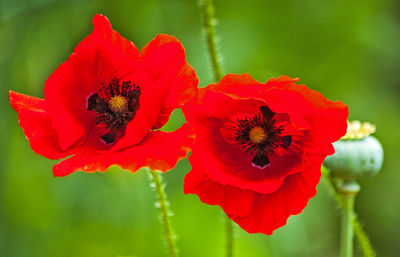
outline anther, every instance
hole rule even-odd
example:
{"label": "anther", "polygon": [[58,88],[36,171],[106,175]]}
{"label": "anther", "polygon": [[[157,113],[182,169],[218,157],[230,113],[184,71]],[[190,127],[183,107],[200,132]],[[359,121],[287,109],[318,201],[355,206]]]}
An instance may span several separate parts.
{"label": "anther", "polygon": [[257,126],[255,127],[254,127],[250,130],[249,135],[250,141],[256,144],[259,144],[264,142],[267,140],[268,136],[267,132],[262,127],[258,126]]}
{"label": "anther", "polygon": [[127,112],[128,110],[128,103],[127,99],[123,96],[119,95],[118,95],[111,97],[111,98],[108,103],[109,107],[110,107],[111,111],[117,114],[121,114]]}

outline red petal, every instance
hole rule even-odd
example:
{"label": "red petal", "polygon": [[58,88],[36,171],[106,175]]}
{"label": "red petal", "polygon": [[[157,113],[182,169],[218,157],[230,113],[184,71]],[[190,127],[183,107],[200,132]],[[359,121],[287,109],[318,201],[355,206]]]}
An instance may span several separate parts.
{"label": "red petal", "polygon": [[194,137],[192,129],[185,123],[181,128],[173,132],[152,131],[144,138],[142,142],[132,147],[117,151],[107,151],[99,152],[86,150],[85,152],[79,153],[74,156],[59,163],[53,167],[53,172],[55,176],[65,176],[75,171],[81,170],[87,172],[92,172],[99,171],[104,172],[110,165],[117,165],[124,169],[134,172],[143,167],[148,167],[153,170],[158,170],[164,172],[172,169],[180,159],[184,158],[191,149]]}
{"label": "red petal", "polygon": [[184,190],[185,194],[197,194],[202,202],[211,205],[219,205],[227,213],[231,215],[244,216],[248,215],[252,207],[254,201],[257,194],[255,192],[248,190],[242,190],[239,188],[228,186],[224,186],[208,178],[202,171],[204,168],[201,164],[198,166],[191,165],[195,168],[186,175],[184,185]]}
{"label": "red petal", "polygon": [[56,159],[63,158],[69,155],[69,153],[64,152],[60,149],[56,131],[52,127],[48,114],[44,109],[44,100],[10,91],[9,94],[10,102],[12,106],[18,113],[20,126],[23,128],[25,135],[29,141],[32,149],[36,153],[42,155],[50,159]]}
{"label": "red petal", "polygon": [[185,63],[185,54],[183,46],[180,43],[175,37],[163,34],[159,34],[159,35],[148,43],[141,51],[141,66],[145,69],[154,82],[164,76],[168,76],[172,73],[174,75],[178,73]]}
{"label": "red petal", "polygon": [[194,169],[185,176],[184,191],[187,194],[197,194],[202,202],[212,205],[217,205],[221,206],[228,216],[241,226],[245,230],[250,233],[262,233],[270,235],[276,229],[286,224],[286,222],[289,216],[298,214],[304,209],[307,204],[308,200],[316,194],[316,187],[320,178],[320,168],[324,155],[313,156],[313,162],[309,165],[305,166],[301,172],[288,176],[280,188],[276,191],[270,194],[262,194],[249,190],[245,190],[227,185],[223,185],[212,180],[207,175],[203,173],[206,169],[205,162],[191,162]]}
{"label": "red petal", "polygon": [[139,85],[141,89],[141,94],[139,100],[139,108],[136,113],[134,118],[127,124],[125,131],[125,135],[111,147],[111,151],[116,151],[122,149],[133,146],[139,143],[143,138],[151,129],[156,122],[159,116],[160,109],[162,108],[162,102],[156,99],[157,93],[157,87],[146,75],[141,72],[137,72],[126,78],[135,82],[135,84]]}
{"label": "red petal", "polygon": [[304,116],[304,118],[312,130],[311,134],[315,140],[321,143],[331,143],[337,141],[346,133],[347,127],[347,123],[348,109],[346,105],[341,102],[334,102],[327,99],[320,93],[310,89],[303,85],[299,85],[294,82],[294,80],[282,75],[279,79],[271,79],[265,84],[269,87],[266,102],[270,104],[270,108],[274,108],[277,112],[287,112],[295,120],[294,115],[300,116]]}
{"label": "red petal", "polygon": [[86,109],[86,95],[80,94],[81,90],[85,94],[85,87],[81,87],[74,74],[73,67],[69,61],[59,66],[55,72],[47,79],[45,86],[45,92],[46,110],[47,110],[54,128],[58,133],[58,139],[60,142],[60,147],[64,150],[66,150],[76,142],[86,136],[87,131],[92,125],[86,121],[92,120],[89,117],[89,113]]}
{"label": "red petal", "polygon": [[135,45],[130,41],[121,36],[119,33],[113,30],[109,21],[108,18],[100,14],[96,14],[92,20],[94,27],[93,31],[90,36],[89,36],[83,41],[75,48],[74,52],[80,51],[80,48],[86,48],[85,45],[89,43],[85,41],[100,41],[111,42],[112,46],[119,50],[123,53],[125,57],[132,61],[133,63],[137,63],[139,60],[139,52]]}
{"label": "red petal", "polygon": [[157,101],[161,101],[163,106],[160,112],[159,119],[153,128],[157,129],[163,126],[168,120],[172,110],[181,106],[186,102],[197,95],[198,78],[194,70],[185,60],[185,52],[183,47],[181,44],[175,37],[163,34],[161,34],[151,41],[142,49],[141,54],[142,63],[143,67],[149,75],[157,88]]}
{"label": "red petal", "polygon": [[341,102],[333,102],[327,99],[320,93],[310,89],[303,85],[299,85],[295,83],[299,79],[293,79],[287,76],[283,76],[277,79],[271,79],[264,84],[254,80],[247,74],[240,75],[232,74],[228,74],[217,84],[212,84],[206,88],[209,90],[223,92],[236,99],[256,99],[264,101],[273,112],[284,113],[288,113],[291,121],[295,123],[300,128],[311,128],[313,130],[312,134],[318,142],[331,143],[336,141],[346,133],[348,110],[346,105]]}
{"label": "red petal", "polygon": [[266,88],[263,84],[255,80],[248,74],[241,74],[243,75],[235,74],[227,74],[216,84],[210,84],[205,90],[212,90],[222,92],[236,99],[256,99],[263,100],[263,96],[265,93]]}
{"label": "red petal", "polygon": [[276,229],[285,225],[289,216],[299,214],[304,209],[307,204],[308,200],[316,194],[316,186],[320,178],[320,166],[291,175],[286,178],[284,183],[279,190],[271,194],[259,194],[253,204],[252,209],[247,216],[230,215],[230,218],[236,222],[241,227],[249,233],[263,233],[269,235]]}
{"label": "red petal", "polygon": [[44,111],[44,100],[42,99],[26,95],[21,94],[10,90],[9,93],[9,97],[11,106],[13,107],[15,111],[19,112],[20,110],[25,109],[40,111]]}
{"label": "red petal", "polygon": [[143,82],[142,93],[140,97],[140,107],[134,119],[127,125],[125,136],[112,147],[114,151],[128,147],[137,144],[149,130],[159,128],[167,122],[172,111],[197,95],[197,89],[198,79],[193,69],[185,61],[185,56],[184,49],[178,40],[171,36],[161,34],[147,44],[141,51],[141,73],[146,74],[147,81]]}

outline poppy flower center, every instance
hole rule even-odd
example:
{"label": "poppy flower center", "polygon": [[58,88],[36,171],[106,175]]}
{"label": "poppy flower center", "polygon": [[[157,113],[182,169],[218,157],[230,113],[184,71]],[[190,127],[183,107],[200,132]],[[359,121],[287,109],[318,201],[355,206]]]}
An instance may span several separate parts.
{"label": "poppy flower center", "polygon": [[128,109],[128,103],[127,99],[123,96],[119,95],[112,97],[111,98],[108,103],[111,110],[112,111],[115,113],[123,113],[127,111]]}
{"label": "poppy flower center", "polygon": [[125,133],[125,129],[128,123],[134,118],[139,107],[139,100],[141,92],[139,87],[129,81],[123,81],[121,84],[118,78],[114,78],[109,85],[101,87],[98,91],[90,95],[87,99],[87,110],[94,111],[98,114],[95,120],[96,124],[102,124],[107,131],[107,132],[99,138],[106,144],[110,144],[114,143],[117,137],[121,137]]}
{"label": "poppy flower center", "polygon": [[247,153],[254,155],[252,161],[252,165],[262,169],[270,165],[270,161],[268,155],[272,154],[276,148],[281,147],[286,149],[292,144],[292,138],[290,135],[282,136],[283,129],[284,129],[282,125],[276,125],[276,119],[274,119],[275,113],[270,110],[268,106],[260,106],[260,113],[250,118],[246,117],[237,120],[236,137],[237,142],[241,145],[243,150]]}
{"label": "poppy flower center", "polygon": [[268,135],[265,130],[261,127],[257,126],[257,127],[252,128],[249,133],[249,137],[252,142],[257,144],[261,143],[267,139]]}

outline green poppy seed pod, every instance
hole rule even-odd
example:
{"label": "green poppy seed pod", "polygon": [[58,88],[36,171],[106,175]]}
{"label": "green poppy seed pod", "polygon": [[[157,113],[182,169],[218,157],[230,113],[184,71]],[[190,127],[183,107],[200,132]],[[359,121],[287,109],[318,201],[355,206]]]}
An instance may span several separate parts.
{"label": "green poppy seed pod", "polygon": [[[359,126],[357,130],[350,126],[356,122],[351,122],[349,126],[348,132],[345,137],[333,144],[335,150],[335,154],[326,158],[324,164],[331,172],[333,176],[340,179],[349,181],[364,177],[368,177],[375,176],[381,169],[383,161],[383,149],[379,141],[375,137],[368,135],[375,131],[375,127],[368,123],[362,124],[358,122],[355,126]],[[368,132],[360,130],[361,128],[365,128],[365,126],[370,126]]]}

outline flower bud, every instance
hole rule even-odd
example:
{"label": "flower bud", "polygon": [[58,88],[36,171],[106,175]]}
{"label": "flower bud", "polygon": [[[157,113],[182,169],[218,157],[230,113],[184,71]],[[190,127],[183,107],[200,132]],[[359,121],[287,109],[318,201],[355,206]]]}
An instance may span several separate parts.
{"label": "flower bud", "polygon": [[335,154],[327,157],[324,163],[327,168],[331,170],[333,176],[343,180],[352,180],[364,177],[368,177],[375,176],[381,169],[383,161],[383,148],[377,139],[369,135],[375,131],[375,126],[369,123],[362,123],[355,121],[348,124],[348,130],[345,136],[340,140],[332,144],[335,149]]}

